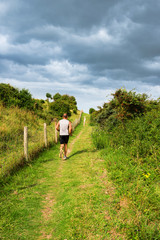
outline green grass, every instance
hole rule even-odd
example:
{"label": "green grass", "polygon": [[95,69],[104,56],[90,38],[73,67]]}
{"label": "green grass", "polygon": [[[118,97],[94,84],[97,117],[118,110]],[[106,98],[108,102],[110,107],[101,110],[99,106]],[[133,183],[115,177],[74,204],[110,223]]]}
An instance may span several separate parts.
{"label": "green grass", "polygon": [[[45,120],[39,117],[35,114],[29,111],[15,107],[11,108],[6,108],[0,105],[0,178],[2,178],[9,174],[17,167],[25,162],[24,153],[23,142],[24,126],[28,126],[28,142],[29,160],[31,160],[41,152],[45,149],[44,142],[44,124]],[[49,125],[47,125],[47,130],[48,146],[53,146],[55,139],[55,123],[53,122]],[[72,114],[71,119],[73,122],[80,116],[80,112],[78,110],[78,114]]]}
{"label": "green grass", "polygon": [[124,149],[119,149],[117,150],[109,147],[101,152],[102,156],[105,161],[108,172],[109,179],[114,183],[117,189],[117,195],[121,199],[125,199],[125,201],[130,207],[130,221],[126,225],[126,232],[128,239],[160,239],[159,229],[160,225],[159,224],[159,205],[160,199],[158,177],[155,169],[148,165],[144,166],[137,162],[137,163],[122,150]]}
{"label": "green grass", "polygon": [[[80,113],[81,111],[80,111],[78,109],[77,114],[74,114],[72,113],[72,115],[68,118],[71,122],[74,122],[75,120],[78,119],[79,116],[80,116]],[[72,112],[72,111],[71,112]]]}
{"label": "green grass", "polygon": [[[70,143],[69,147],[72,151],[67,161],[63,161],[58,158],[59,146],[57,145],[49,150],[43,152],[39,157],[12,176],[8,176],[4,181],[1,189],[1,232],[0,239],[5,240],[28,240],[43,239],[66,240],[87,239],[91,240],[132,239],[158,239],[158,232],[154,231],[154,236],[153,232],[156,222],[152,224],[146,221],[143,212],[139,205],[136,205],[134,199],[130,195],[132,192],[132,185],[128,190],[122,177],[126,166],[119,163],[118,158],[122,161],[124,157],[123,152],[116,152],[112,149],[108,150],[107,154],[100,150],[95,149],[91,137],[92,128],[89,124],[88,114],[85,128],[83,122],[78,126],[70,139]],[[140,198],[139,194],[136,198]],[[131,168],[132,172],[135,169]]]}
{"label": "green grass", "polygon": [[101,155],[105,162],[109,174],[109,178],[115,185],[117,189],[117,193],[120,198],[125,198],[125,201],[130,202],[130,207],[135,210],[131,213],[132,219],[131,223],[126,225],[128,239],[160,239],[159,228],[160,230],[159,220],[160,220],[159,216],[160,190],[159,182],[160,182],[159,170],[160,142],[159,131],[160,119],[159,121],[160,112],[154,111],[146,113],[144,116],[130,120],[124,124],[113,126],[111,132],[108,125],[105,129],[96,128],[92,135],[95,146],[99,149],[103,149]]}
{"label": "green grass", "polygon": [[[75,131],[70,141],[75,141],[74,146],[70,145],[73,149],[68,160],[65,162],[58,158],[59,147],[56,146],[50,150],[43,152],[40,157],[18,172],[14,175],[7,178],[3,184],[1,191],[1,239],[10,239],[14,240],[19,239],[67,239],[112,239],[111,236],[117,236],[117,239],[123,239],[123,234],[117,232],[116,226],[111,219],[115,214],[110,205],[114,201],[111,183],[108,182],[104,161],[100,159],[100,153],[94,148],[90,138],[90,134],[93,129],[87,124],[84,129],[82,121]],[[78,139],[75,138],[81,133]]]}

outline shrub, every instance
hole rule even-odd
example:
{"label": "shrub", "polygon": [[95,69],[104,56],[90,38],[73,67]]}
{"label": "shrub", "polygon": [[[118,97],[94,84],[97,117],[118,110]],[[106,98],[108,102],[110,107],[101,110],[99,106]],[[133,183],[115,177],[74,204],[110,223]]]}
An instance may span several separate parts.
{"label": "shrub", "polygon": [[[158,223],[159,211],[159,170],[160,148],[160,136],[159,132],[160,126],[160,120],[159,101],[147,100],[145,95],[139,95],[123,92],[120,90],[115,96],[113,100],[109,103],[104,104],[103,108],[91,114],[92,118],[94,115],[94,120],[98,125],[92,134],[94,144],[99,149],[103,149],[101,153],[106,165],[109,178],[115,183],[117,194],[120,198],[125,198],[130,204],[130,214],[133,210],[133,214],[130,216],[131,221],[126,223],[125,227],[126,231],[127,239],[159,239]],[[124,99],[128,99],[124,103]]]}
{"label": "shrub", "polygon": [[61,94],[57,93],[53,96],[54,101],[56,101],[61,99]]}
{"label": "shrub", "polygon": [[34,105],[35,101],[32,99],[32,95],[30,94],[28,90],[24,89],[23,89],[19,91],[19,96],[18,94],[19,101],[18,105],[20,108],[24,108],[29,110],[33,110],[34,109]]}
{"label": "shrub", "polygon": [[0,99],[4,106],[9,107],[13,106],[17,106],[21,108],[24,108],[29,110],[33,110],[34,108],[34,100],[33,100],[31,95],[28,90],[24,89],[20,90],[20,91],[16,88],[15,88],[8,84],[2,84],[4,83],[0,84]]}
{"label": "shrub", "polygon": [[52,114],[58,117],[62,117],[64,113],[67,113],[68,116],[71,116],[70,105],[64,101],[62,100],[57,100],[56,102],[52,102],[50,105],[50,110]]}
{"label": "shrub", "polygon": [[109,104],[111,108],[112,109],[113,109],[117,112],[116,117],[122,121],[126,119],[132,119],[137,116],[142,115],[146,110],[146,106],[147,102],[146,101],[148,97],[146,94],[136,94],[136,92],[130,91],[128,92],[124,89],[119,89],[113,95],[112,93],[113,97]]}
{"label": "shrub", "polygon": [[90,108],[89,110],[89,114],[91,114],[96,111],[94,108]]}

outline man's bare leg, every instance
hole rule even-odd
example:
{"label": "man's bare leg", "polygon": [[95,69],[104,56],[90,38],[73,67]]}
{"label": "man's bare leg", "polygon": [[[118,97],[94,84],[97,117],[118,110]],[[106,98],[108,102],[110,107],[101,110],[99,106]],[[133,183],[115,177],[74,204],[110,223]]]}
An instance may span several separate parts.
{"label": "man's bare leg", "polygon": [[59,153],[60,158],[63,158],[63,152],[64,144],[61,144],[60,147],[60,155]]}
{"label": "man's bare leg", "polygon": [[67,157],[67,144],[64,144],[64,156]]}

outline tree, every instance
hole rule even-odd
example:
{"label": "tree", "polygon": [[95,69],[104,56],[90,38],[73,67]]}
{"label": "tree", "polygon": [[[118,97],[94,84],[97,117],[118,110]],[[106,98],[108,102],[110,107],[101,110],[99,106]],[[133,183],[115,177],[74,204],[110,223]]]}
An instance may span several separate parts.
{"label": "tree", "polygon": [[19,101],[18,106],[21,108],[25,108],[31,110],[33,110],[35,101],[32,99],[32,95],[30,94],[28,90],[24,89],[22,89],[21,91],[20,89],[19,96]]}
{"label": "tree", "polygon": [[90,108],[89,110],[89,114],[91,114],[96,111],[94,108]]}
{"label": "tree", "polygon": [[147,101],[146,101],[148,97],[146,94],[136,94],[136,92],[130,91],[128,93],[126,89],[119,89],[113,94],[113,99],[111,100],[109,104],[112,109],[114,108],[116,110],[117,114],[117,118],[122,121],[126,119],[131,119],[139,115],[141,115],[146,111]]}
{"label": "tree", "polygon": [[74,96],[70,96],[70,100],[74,105],[78,105],[77,104],[76,100]]}
{"label": "tree", "polygon": [[2,84],[4,83],[0,84],[0,99],[4,105],[8,107],[13,106],[17,106],[21,108],[25,108],[31,110],[33,110],[34,106],[34,100],[33,100],[31,95],[28,90],[24,89],[20,90],[20,91],[16,88],[15,88],[8,84]]}
{"label": "tree", "polygon": [[53,97],[54,101],[60,100],[61,98],[61,94],[60,93],[56,93]]}
{"label": "tree", "polygon": [[47,100],[49,101],[49,99],[52,99],[52,95],[50,93],[46,93]]}
{"label": "tree", "polygon": [[58,117],[62,117],[64,113],[67,113],[68,116],[71,116],[70,106],[69,104],[62,100],[57,100],[57,101],[50,103],[50,111],[52,114],[57,116]]}
{"label": "tree", "polygon": [[1,83],[0,86],[0,99],[5,106],[10,106],[14,105],[17,106],[18,102],[19,89],[18,91],[18,89],[13,87],[9,84],[7,84]]}

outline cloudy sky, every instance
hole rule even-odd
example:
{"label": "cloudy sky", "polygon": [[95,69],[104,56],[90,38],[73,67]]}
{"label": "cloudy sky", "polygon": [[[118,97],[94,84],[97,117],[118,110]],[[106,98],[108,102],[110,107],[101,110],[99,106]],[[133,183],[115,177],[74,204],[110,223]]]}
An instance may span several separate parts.
{"label": "cloudy sky", "polygon": [[150,95],[154,98],[160,97],[160,0],[154,0],[80,0],[0,0],[0,82],[8,83],[19,88],[27,88],[35,98],[44,98],[47,92],[54,94],[58,92],[75,96],[78,102],[78,108],[87,111],[91,107],[95,107],[102,104],[110,98],[110,94],[120,87],[124,87],[129,90],[134,89],[138,92],[144,92]]}

